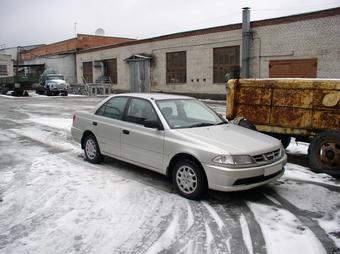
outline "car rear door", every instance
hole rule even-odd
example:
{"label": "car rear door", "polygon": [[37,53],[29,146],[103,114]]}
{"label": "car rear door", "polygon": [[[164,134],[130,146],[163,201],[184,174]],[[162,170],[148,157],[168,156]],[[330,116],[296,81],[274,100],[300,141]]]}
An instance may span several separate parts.
{"label": "car rear door", "polygon": [[94,132],[100,147],[102,153],[120,157],[121,155],[121,129],[122,119],[124,112],[128,99],[128,97],[113,97],[100,107],[95,114],[95,117],[92,123]]}
{"label": "car rear door", "polygon": [[121,140],[121,156],[126,159],[132,162],[151,167],[157,171],[161,171],[162,167],[163,157],[164,131],[156,129],[148,128],[144,127],[143,122],[146,120],[153,120],[160,121],[152,104],[147,100],[139,98],[132,98],[128,106],[124,120],[122,123]]}

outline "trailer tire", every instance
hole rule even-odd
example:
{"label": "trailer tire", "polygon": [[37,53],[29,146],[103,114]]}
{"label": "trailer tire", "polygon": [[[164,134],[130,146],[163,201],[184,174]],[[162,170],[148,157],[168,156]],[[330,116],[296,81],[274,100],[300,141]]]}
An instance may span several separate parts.
{"label": "trailer tire", "polygon": [[340,132],[334,131],[328,132],[322,132],[311,141],[308,151],[308,156],[309,164],[311,168],[314,172],[319,172],[328,174],[337,178],[340,178]]}

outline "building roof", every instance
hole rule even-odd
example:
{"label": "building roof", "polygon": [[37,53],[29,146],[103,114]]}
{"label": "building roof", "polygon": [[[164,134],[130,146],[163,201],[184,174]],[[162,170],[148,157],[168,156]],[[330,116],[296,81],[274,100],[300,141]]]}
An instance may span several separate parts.
{"label": "building roof", "polygon": [[[232,24],[221,26],[214,27],[188,31],[165,35],[161,36],[138,40],[129,41],[112,45],[108,45],[90,48],[78,51],[78,53],[84,53],[102,50],[106,49],[115,48],[133,45],[166,40],[188,37],[207,34],[237,30],[242,28],[242,23],[238,23],[236,24]],[[292,15],[281,17],[255,21],[251,21],[251,28],[283,24],[301,21],[321,18],[335,16],[340,15],[340,7],[312,12],[311,12]]]}
{"label": "building roof", "polygon": [[36,57],[44,56],[49,55],[72,54],[82,49],[86,49],[98,46],[111,45],[117,44],[125,42],[134,41],[134,39],[119,37],[104,36],[81,34],[76,34],[78,35],[74,38],[69,39],[53,43],[32,49],[26,50],[22,52],[21,56],[23,60],[30,60]]}

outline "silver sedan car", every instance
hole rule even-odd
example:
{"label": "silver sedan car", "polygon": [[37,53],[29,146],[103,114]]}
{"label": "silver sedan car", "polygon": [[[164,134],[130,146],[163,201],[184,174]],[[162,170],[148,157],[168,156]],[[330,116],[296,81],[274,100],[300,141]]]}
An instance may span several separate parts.
{"label": "silver sedan car", "polygon": [[182,196],[192,199],[198,199],[209,189],[224,191],[236,191],[248,189],[265,184],[278,178],[284,173],[284,166],[288,160],[280,141],[269,136],[230,123],[202,102],[190,97],[164,94],[119,94],[107,98],[89,112],[76,112],[73,117],[72,135],[75,140],[80,143],[85,152],[86,159],[92,163],[100,163],[105,155],[159,172],[171,177],[175,190]]}

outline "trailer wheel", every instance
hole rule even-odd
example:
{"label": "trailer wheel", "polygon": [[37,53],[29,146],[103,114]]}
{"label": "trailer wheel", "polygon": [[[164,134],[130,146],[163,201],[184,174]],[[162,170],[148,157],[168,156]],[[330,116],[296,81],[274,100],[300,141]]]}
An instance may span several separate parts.
{"label": "trailer wheel", "polygon": [[331,175],[335,177],[340,177],[340,132],[322,132],[311,141],[308,151],[308,157],[310,166],[313,171],[325,173]]}

